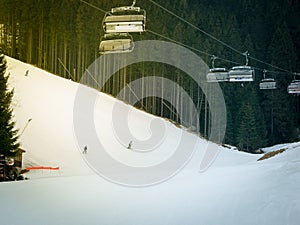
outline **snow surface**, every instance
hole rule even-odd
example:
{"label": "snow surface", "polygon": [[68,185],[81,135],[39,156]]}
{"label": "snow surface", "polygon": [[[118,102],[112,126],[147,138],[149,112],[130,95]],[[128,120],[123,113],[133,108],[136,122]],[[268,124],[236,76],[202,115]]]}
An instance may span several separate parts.
{"label": "snow surface", "polygon": [[[35,67],[7,57],[10,86],[15,89],[14,102],[14,110],[17,126],[22,134],[20,138],[23,148],[27,151],[24,155],[24,167],[41,166],[59,166],[59,171],[32,171],[25,175],[31,179],[24,181],[0,183],[0,224],[7,225],[51,225],[55,224],[66,225],[82,224],[127,225],[143,224],[156,225],[197,225],[201,224],[210,225],[228,224],[295,225],[300,222],[300,143],[285,144],[286,151],[272,158],[262,161],[256,161],[262,155],[253,155],[217,146],[220,151],[216,159],[209,169],[204,172],[199,172],[199,166],[209,142],[185,131],[164,120],[135,109],[109,96],[86,87],[81,87],[87,97],[97,95],[97,100],[94,106],[95,114],[94,122],[97,135],[111,157],[125,164],[137,166],[155,165],[167,159],[179,145],[179,139],[183,133],[196,142],[196,151],[183,169],[165,182],[140,188],[116,184],[98,175],[91,166],[88,156],[93,155],[94,142],[88,142],[88,155],[82,154],[84,144],[77,140],[74,129],[74,103],[79,84],[55,76]],[[159,127],[151,127],[150,123],[155,119],[164,124],[165,134],[159,145],[155,145],[150,152],[142,153],[126,150],[127,133],[115,138],[112,113],[114,104],[119,104],[124,111],[119,112],[118,116],[129,112],[129,130],[140,140],[145,140],[156,132],[160,132]],[[279,149],[283,146],[274,146],[272,150]],[[89,141],[89,133],[85,140]],[[27,70],[29,75],[25,76]]]}

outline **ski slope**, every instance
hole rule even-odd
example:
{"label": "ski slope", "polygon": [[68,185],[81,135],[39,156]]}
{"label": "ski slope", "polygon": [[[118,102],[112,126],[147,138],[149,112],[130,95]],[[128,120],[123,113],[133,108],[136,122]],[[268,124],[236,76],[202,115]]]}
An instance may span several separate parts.
{"label": "ski slope", "polygon": [[[26,174],[30,179],[26,181],[0,183],[0,200],[1,224],[9,225],[24,224],[32,225],[49,224],[90,224],[129,225],[136,224],[163,225],[168,224],[179,225],[260,224],[282,224],[297,225],[300,220],[300,143],[284,144],[286,151],[272,158],[262,161],[256,161],[262,155],[251,155],[215,145],[220,151],[210,168],[204,172],[199,172],[199,166],[209,142],[176,126],[169,122],[138,110],[109,96],[84,86],[79,86],[88,101],[92,98],[96,99],[94,106],[94,118],[86,118],[84,108],[82,112],[82,120],[74,122],[74,106],[79,84],[53,75],[35,67],[7,57],[8,65],[7,71],[10,75],[9,84],[15,91],[13,104],[16,122],[21,134],[20,139],[22,146],[26,151],[24,155],[24,168],[40,166],[51,167],[59,167],[59,171],[37,170]],[[185,135],[188,141],[196,143],[194,150],[182,168],[163,182],[139,188],[116,184],[97,172],[92,163],[106,163],[94,157],[100,152],[105,151],[110,157],[123,164],[139,168],[155,166],[173,156],[178,149],[186,150],[179,140]],[[96,135],[103,149],[99,149],[95,140],[90,138],[92,134],[83,132],[79,142],[75,124],[80,127],[91,121],[95,126]],[[133,142],[133,151],[126,148],[130,138],[125,131],[116,127],[115,120],[119,120],[126,113],[128,117],[128,128],[137,141]],[[148,152],[140,153],[143,147],[141,143],[149,143]],[[86,155],[82,153],[85,144],[89,147]],[[112,172],[123,174],[108,165]],[[163,134],[158,138],[152,135],[156,133]],[[272,151],[283,147],[274,146]],[[113,109],[118,105],[117,114]],[[158,126],[153,126],[153,121],[157,122]]]}

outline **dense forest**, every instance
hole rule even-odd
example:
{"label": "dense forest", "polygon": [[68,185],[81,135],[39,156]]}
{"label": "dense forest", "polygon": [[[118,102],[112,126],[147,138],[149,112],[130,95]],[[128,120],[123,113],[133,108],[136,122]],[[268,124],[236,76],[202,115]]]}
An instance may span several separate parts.
{"label": "dense forest", "polygon": [[[295,77],[292,72],[300,72],[300,2],[296,0],[275,0],[271,1],[263,0],[154,0],[158,3],[195,26],[222,41],[225,45],[185,23],[148,0],[138,0],[136,5],[147,11],[147,23],[146,28],[160,35],[158,36],[151,32],[133,35],[135,41],[142,40],[162,40],[166,37],[181,43],[192,48],[200,50],[195,52],[210,66],[211,62],[210,54],[221,58],[215,61],[216,67],[224,67],[229,68],[235,66],[233,62],[245,63],[245,58],[234,50],[242,52],[249,51],[250,55],[249,64],[256,69],[255,81],[244,85],[227,83],[220,84],[224,94],[227,110],[227,128],[224,142],[234,145],[247,151],[253,151],[260,147],[273,144],[300,140],[300,95],[292,95],[287,93],[287,86]],[[7,55],[35,65],[68,79],[72,79],[79,82],[86,69],[99,55],[98,49],[100,38],[103,34],[102,21],[104,15],[103,11],[109,11],[112,7],[131,5],[130,0],[86,0],[91,6],[79,0],[0,0],[0,46]],[[183,72],[168,65],[146,62],[128,66],[119,71],[101,91],[115,95],[128,83],[141,76],[159,76],[166,77],[175,81],[191,95],[199,111],[200,118],[199,125],[195,128],[204,136],[209,136],[210,116],[206,99],[197,86],[192,81],[188,80]],[[135,105],[159,116],[167,117],[176,122],[181,123],[175,107],[159,98],[145,98]],[[259,83],[263,76],[263,70],[268,70],[267,75],[277,80],[278,87],[276,90],[259,90]],[[202,55],[200,51],[207,53]]]}

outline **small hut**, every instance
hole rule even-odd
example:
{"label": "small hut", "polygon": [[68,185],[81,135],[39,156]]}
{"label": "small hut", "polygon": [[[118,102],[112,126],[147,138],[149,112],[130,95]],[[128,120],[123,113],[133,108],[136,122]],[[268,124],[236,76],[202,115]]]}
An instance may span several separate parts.
{"label": "small hut", "polygon": [[13,156],[14,160],[14,166],[18,168],[17,169],[21,171],[23,163],[23,153],[27,152],[24,149],[18,148],[14,157]]}

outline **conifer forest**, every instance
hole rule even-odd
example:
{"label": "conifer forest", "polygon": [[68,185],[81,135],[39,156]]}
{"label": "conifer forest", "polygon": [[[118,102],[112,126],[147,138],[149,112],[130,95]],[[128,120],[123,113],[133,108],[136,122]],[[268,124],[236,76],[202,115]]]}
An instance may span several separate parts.
{"label": "conifer forest", "polygon": [[[300,140],[300,95],[287,93],[287,86],[294,80],[300,80],[300,1],[296,0],[226,0],[138,0],[135,5],[147,11],[146,32],[132,34],[134,41],[145,40],[154,40],[175,41],[189,47],[205,61],[207,65],[211,66],[211,55],[219,57],[215,62],[215,67],[222,67],[229,68],[236,66],[235,62],[245,65],[245,57],[233,50],[250,53],[249,63],[255,70],[255,81],[242,84],[226,82],[220,83],[226,104],[227,120],[225,143],[237,146],[241,149],[251,152],[261,147]],[[102,20],[105,15],[104,11],[109,11],[114,7],[131,5],[133,1],[127,0],[0,0],[0,46],[5,54],[44,69],[59,76],[79,82],[87,67],[99,57],[99,47],[100,39],[103,35]],[[143,76],[153,76],[166,77],[175,81],[189,93],[198,109],[200,116],[199,127],[193,128],[203,136],[209,136],[210,116],[207,104],[206,97],[192,81],[186,78],[183,72],[169,65],[151,62],[143,62],[130,65],[117,72],[101,91],[116,96],[120,90],[133,80]],[[162,99],[154,97],[148,97],[135,104],[137,107],[156,115],[168,118],[177,123],[181,122],[174,106]],[[259,83],[264,77],[264,71],[266,76],[276,79],[277,89],[273,90],[260,90]],[[156,3],[198,28],[194,28],[155,4]],[[227,45],[221,43],[210,36],[214,37]],[[199,28],[207,33],[200,32]]]}

